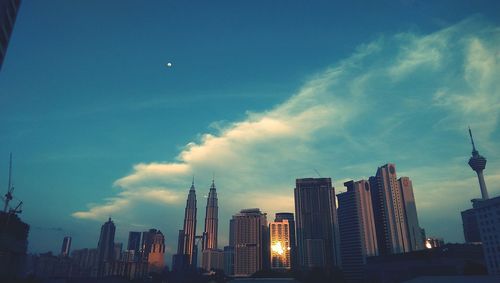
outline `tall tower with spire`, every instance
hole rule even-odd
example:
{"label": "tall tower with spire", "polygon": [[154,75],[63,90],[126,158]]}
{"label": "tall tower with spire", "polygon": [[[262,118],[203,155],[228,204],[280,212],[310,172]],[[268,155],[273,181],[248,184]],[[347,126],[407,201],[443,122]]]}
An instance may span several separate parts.
{"label": "tall tower with spire", "polygon": [[485,169],[487,161],[485,157],[481,156],[477,150],[476,151],[475,145],[470,127],[469,128],[469,133],[473,149],[472,151],[472,155],[468,162],[469,166],[477,173],[480,189],[481,191],[482,199],[485,200],[489,198],[486,185],[483,174],[483,170]]}
{"label": "tall tower with spire", "polygon": [[192,185],[189,191],[185,210],[185,214],[183,230],[179,235],[180,239],[182,236],[182,242],[179,238],[179,243],[183,247],[179,247],[178,251],[182,251],[182,254],[186,255],[187,259],[187,263],[190,265],[196,265],[196,263],[193,263],[193,254],[195,245],[196,229],[196,217],[197,213],[196,202],[196,195],[194,183],[194,179],[193,177]]}
{"label": "tall tower with spire", "polygon": [[218,202],[216,189],[215,184],[213,179],[208,196],[206,209],[205,226],[203,236],[202,250],[211,249],[217,249],[217,243],[218,221]]}

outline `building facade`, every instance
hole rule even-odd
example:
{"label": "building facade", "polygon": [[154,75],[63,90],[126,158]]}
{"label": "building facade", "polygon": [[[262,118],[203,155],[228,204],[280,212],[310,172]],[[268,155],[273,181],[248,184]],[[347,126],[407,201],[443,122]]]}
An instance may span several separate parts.
{"label": "building facade", "polygon": [[398,184],[400,188],[403,197],[403,201],[406,220],[407,228],[407,233],[409,240],[409,250],[412,251],[423,250],[424,240],[422,237],[421,229],[419,225],[417,212],[415,200],[414,195],[412,182],[409,177],[402,177],[398,179]]}
{"label": "building facade", "polygon": [[296,180],[296,187],[294,191],[296,223],[297,250],[298,252],[298,263],[302,269],[308,269],[317,267],[322,268],[327,268],[340,267],[340,251],[339,234],[336,210],[335,196],[335,192],[330,178],[306,178]]}
{"label": "building facade", "polygon": [[410,241],[408,233],[408,225],[407,225],[403,194],[398,183],[395,164],[389,163],[378,168],[376,175],[369,178],[370,185],[372,196],[372,202],[374,210],[374,215],[379,252],[381,255],[402,253],[410,251]]}
{"label": "building facade", "polygon": [[233,275],[234,273],[234,254],[235,254],[234,250],[234,246],[225,246],[224,249],[224,256],[223,260],[224,264],[224,273],[227,275]]}
{"label": "building facade", "polygon": [[114,240],[116,227],[110,217],[107,222],[102,225],[97,249],[98,255],[98,261],[99,265],[98,270],[98,276],[102,276],[104,271],[104,263],[114,261],[115,256],[114,247]]}
{"label": "building facade", "polygon": [[215,249],[205,249],[202,253],[202,267],[204,270],[209,271],[224,270],[224,252],[223,250]]}
{"label": "building facade", "polygon": [[202,237],[202,268],[206,270],[219,270],[223,269],[223,251],[218,249],[218,245],[217,241],[218,237],[218,204],[217,193],[214,181],[213,179],[209,192],[207,200],[204,231]]}
{"label": "building facade", "polygon": [[234,234],[234,276],[249,276],[258,271],[266,268],[266,264],[268,260],[267,221],[266,214],[262,213],[257,207],[253,209],[246,209],[242,210],[237,214],[233,216]]}
{"label": "building facade", "polygon": [[479,230],[479,227],[474,209],[471,208],[461,212],[463,227],[464,238],[466,243],[481,243],[481,238]]}
{"label": "building facade", "polygon": [[160,230],[154,230],[152,237],[151,249],[148,255],[148,263],[150,272],[154,272],[161,273],[165,267],[164,257],[165,253],[165,238]]}
{"label": "building facade", "polygon": [[211,249],[217,249],[218,247],[217,243],[218,225],[218,204],[217,193],[214,181],[213,179],[208,196],[206,209],[205,226],[203,236],[202,250]]}
{"label": "building facade", "polygon": [[67,237],[64,237],[61,249],[61,251],[60,255],[63,257],[68,257],[70,254],[71,244],[72,238],[69,236],[65,236]]}
{"label": "building facade", "polygon": [[174,268],[179,270],[187,266],[190,267],[196,267],[196,262],[195,255],[196,251],[195,248],[197,212],[196,201],[196,193],[194,183],[194,179],[191,186],[189,191],[188,196],[186,203],[184,222],[183,229],[179,230],[178,249],[177,255],[175,255],[173,261],[175,264]]}
{"label": "building facade", "polygon": [[485,200],[480,200],[473,202],[473,208],[475,211],[483,249],[486,266],[490,275],[500,275],[500,196]]}
{"label": "building facade", "polygon": [[291,247],[290,226],[287,218],[280,221],[270,222],[269,226],[270,246],[270,261],[271,269],[291,269]]}
{"label": "building facade", "polygon": [[364,282],[363,271],[367,257],[378,255],[378,249],[375,225],[369,181],[361,180],[356,182],[352,181],[343,183],[347,188],[347,192],[341,193],[337,195],[339,207],[338,212],[340,236],[341,248],[340,247],[342,264],[345,279],[349,282]]}
{"label": "building facade", "polygon": [[295,221],[294,214],[289,212],[280,212],[275,214],[275,222],[280,222],[284,220],[287,220],[289,225],[290,241],[290,247],[291,267],[293,269],[295,269],[297,265],[296,263],[297,259],[296,235]]}

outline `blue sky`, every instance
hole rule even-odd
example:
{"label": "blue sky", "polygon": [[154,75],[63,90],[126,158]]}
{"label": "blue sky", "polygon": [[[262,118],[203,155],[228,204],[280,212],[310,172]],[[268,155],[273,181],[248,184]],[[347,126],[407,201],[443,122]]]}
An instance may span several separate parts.
{"label": "blue sky", "polygon": [[199,231],[202,227],[206,195],[214,172],[219,195],[221,247],[226,242],[229,217],[242,207],[261,207],[272,220],[276,211],[293,211],[294,178],[316,176],[314,169],[333,179],[337,192],[343,191],[343,181],[373,176],[378,166],[394,161],[399,176],[409,176],[413,181],[420,223],[431,234],[452,242],[463,242],[460,211],[470,206],[469,199],[481,196],[473,173],[466,163],[471,150],[467,134],[467,124],[472,126],[480,153],[488,158],[486,180],[491,197],[500,195],[500,133],[498,124],[500,104],[500,22],[498,1],[406,1],[352,1],[348,3],[289,1],[229,1],[181,3],[174,1],[103,1],[23,1],[4,65],[0,73],[0,158],[0,184],[7,184],[8,153],[14,152],[15,196],[24,201],[23,219],[31,224],[30,251],[58,250],[66,233],[74,237],[74,248],[97,246],[99,227],[110,215],[116,221],[118,241],[126,241],[128,231],[158,228],[165,232],[169,252],[174,249],[192,174],[196,176]]}

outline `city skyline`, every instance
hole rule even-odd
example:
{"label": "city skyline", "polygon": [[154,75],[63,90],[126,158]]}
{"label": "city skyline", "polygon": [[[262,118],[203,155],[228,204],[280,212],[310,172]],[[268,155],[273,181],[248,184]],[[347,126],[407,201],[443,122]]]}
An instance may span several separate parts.
{"label": "city skyline", "polygon": [[[412,9],[413,20],[396,20],[379,23],[359,36],[341,36],[334,30],[337,23],[353,33],[366,25],[352,22],[319,12],[344,9],[327,4],[319,4],[306,13],[296,5],[283,13],[283,23],[273,21],[279,9],[271,4],[261,23],[252,22],[254,9],[244,12],[230,5],[242,18],[237,29],[243,31],[244,36],[236,36],[223,23],[235,20],[224,14],[222,23],[195,12],[186,16],[196,24],[192,27],[180,18],[190,6],[159,6],[157,13],[144,6],[135,12],[140,24],[136,31],[149,30],[131,47],[116,48],[134,37],[109,22],[108,16],[116,17],[118,26],[131,20],[105,5],[97,9],[91,4],[72,7],[59,2],[62,16],[44,13],[54,6],[23,2],[0,75],[0,102],[8,107],[1,114],[3,135],[0,141],[0,184],[7,184],[8,152],[13,151],[14,196],[25,203],[21,218],[31,225],[29,248],[32,252],[59,251],[63,236],[72,236],[72,249],[96,246],[97,232],[101,224],[111,216],[117,227],[117,242],[126,243],[128,231],[144,231],[154,226],[164,233],[168,263],[177,246],[178,230],[182,229],[183,207],[191,175],[196,175],[199,205],[204,208],[212,173],[216,173],[219,204],[218,248],[227,245],[229,218],[243,207],[258,207],[269,215],[279,212],[293,212],[293,185],[296,178],[327,176],[332,178],[336,193],[344,192],[343,183],[348,180],[368,179],[377,167],[390,161],[398,165],[398,175],[411,177],[420,224],[430,236],[443,237],[445,241],[463,242],[461,219],[457,212],[470,207],[469,200],[480,196],[476,174],[465,164],[471,154],[467,126],[471,125],[478,151],[489,159],[484,173],[490,197],[500,195],[500,133],[498,124],[500,88],[498,80],[499,19],[492,14],[494,4],[474,6],[474,13],[459,4],[457,15],[439,15],[444,7],[413,3],[393,4],[388,12]],[[304,19],[304,29],[290,34],[281,24],[291,24],[298,16]],[[73,17],[78,9],[97,12],[95,23],[87,23],[84,17]],[[36,53],[31,50],[42,34],[48,38]],[[204,231],[203,213],[198,213],[197,232]],[[208,38],[196,31],[204,20],[208,22],[202,30],[215,38]],[[172,69],[163,68],[167,60],[173,62]],[[205,42],[208,50],[193,48]],[[242,50],[247,43],[245,36],[255,43]],[[229,47],[221,51],[215,49],[222,43]],[[316,29],[319,23],[326,23],[327,29]],[[108,33],[116,34],[116,38],[104,39]],[[204,7],[220,16],[215,7]],[[176,32],[159,26],[179,28]],[[104,70],[89,76],[96,68]],[[401,23],[399,29],[387,27]],[[61,28],[58,21],[68,23]],[[94,36],[100,45],[93,45]],[[279,34],[275,40],[269,34]]]}

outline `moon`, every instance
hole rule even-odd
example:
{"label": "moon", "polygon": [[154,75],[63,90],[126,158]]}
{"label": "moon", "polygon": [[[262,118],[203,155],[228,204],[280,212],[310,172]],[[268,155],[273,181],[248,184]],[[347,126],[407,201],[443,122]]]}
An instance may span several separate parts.
{"label": "moon", "polygon": [[172,63],[170,62],[169,61],[166,65],[166,67],[172,67]]}

